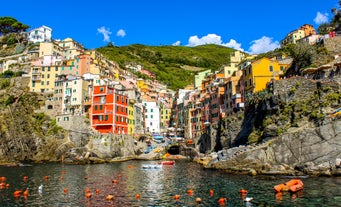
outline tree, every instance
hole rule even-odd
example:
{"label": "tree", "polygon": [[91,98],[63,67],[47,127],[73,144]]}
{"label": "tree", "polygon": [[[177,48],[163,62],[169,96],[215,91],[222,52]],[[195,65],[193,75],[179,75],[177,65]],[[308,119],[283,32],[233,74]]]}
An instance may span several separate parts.
{"label": "tree", "polygon": [[29,28],[29,26],[22,23],[15,19],[16,18],[10,17],[0,17],[0,34],[5,35],[9,33],[17,33],[25,31]]}
{"label": "tree", "polygon": [[331,28],[330,27],[328,23],[324,23],[322,24],[317,28],[319,29],[317,29],[319,34],[322,35],[328,34]]}

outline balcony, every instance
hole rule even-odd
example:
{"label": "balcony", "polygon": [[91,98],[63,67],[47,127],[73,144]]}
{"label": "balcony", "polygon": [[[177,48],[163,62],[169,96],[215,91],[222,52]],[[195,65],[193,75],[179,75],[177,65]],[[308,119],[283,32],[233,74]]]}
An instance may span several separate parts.
{"label": "balcony", "polygon": [[101,110],[103,111],[92,111],[92,114],[95,115],[106,115],[113,114],[113,110],[103,110],[105,111]]}
{"label": "balcony", "polygon": [[98,126],[102,125],[102,126],[106,125],[110,125],[114,124],[110,122],[105,120],[93,120],[92,123],[93,126]]}
{"label": "balcony", "polygon": [[40,70],[32,70],[32,74],[41,74],[43,72]]}
{"label": "balcony", "polygon": [[41,80],[41,76],[33,76],[32,79],[32,81],[40,81]]}
{"label": "balcony", "polygon": [[237,93],[237,94],[232,95],[232,99],[234,99],[241,98],[241,94]]}

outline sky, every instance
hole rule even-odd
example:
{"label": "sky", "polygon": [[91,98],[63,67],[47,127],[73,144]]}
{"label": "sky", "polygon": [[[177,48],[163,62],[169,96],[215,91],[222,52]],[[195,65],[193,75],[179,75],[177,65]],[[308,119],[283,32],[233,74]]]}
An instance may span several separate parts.
{"label": "sky", "polygon": [[10,16],[25,24],[30,26],[29,30],[45,25],[52,28],[52,39],[64,39],[69,37],[80,43],[87,49],[93,49],[104,46],[110,42],[116,46],[125,46],[133,44],[142,44],[151,46],[172,45],[179,45],[191,47],[204,44],[216,44],[237,49],[252,54],[258,54],[273,50],[280,46],[280,42],[290,32],[305,24],[312,24],[317,31],[319,25],[330,21],[333,16],[330,9],[338,7],[338,0],[288,0],[284,1],[264,0],[253,1],[249,0],[130,0],[97,0],[93,1],[67,0],[51,1],[41,0],[29,1],[25,0],[7,1],[0,2],[0,16]]}

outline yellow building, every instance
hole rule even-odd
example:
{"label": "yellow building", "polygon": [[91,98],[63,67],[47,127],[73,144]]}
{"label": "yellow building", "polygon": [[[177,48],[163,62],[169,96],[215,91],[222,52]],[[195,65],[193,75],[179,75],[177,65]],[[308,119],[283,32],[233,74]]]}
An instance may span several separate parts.
{"label": "yellow building", "polygon": [[31,69],[31,77],[29,86],[31,92],[43,92],[47,93],[48,92],[53,93],[54,91],[54,86],[56,78],[60,73],[61,75],[61,66],[32,66]]}
{"label": "yellow building", "polygon": [[245,59],[246,55],[246,54],[238,50],[237,50],[232,53],[231,54],[230,58],[230,62],[229,64],[224,66],[223,68],[223,72],[221,71],[220,73],[224,73],[224,77],[226,78],[231,77],[234,72],[238,70],[238,66],[241,61]]}
{"label": "yellow building", "polygon": [[146,92],[143,90],[147,90],[148,89],[148,85],[145,83],[144,79],[137,79],[136,84],[137,88],[141,89],[141,91]]}
{"label": "yellow building", "polygon": [[84,53],[85,50],[83,46],[79,43],[70,38],[65,38],[65,39],[59,42],[59,46],[63,48],[63,55],[64,59],[73,59],[77,56],[83,53]]}
{"label": "yellow building", "polygon": [[129,99],[128,110],[128,133],[129,135],[133,135],[135,133],[134,128],[135,130],[135,126],[134,111],[134,105],[136,101],[133,99]]}
{"label": "yellow building", "polygon": [[289,68],[289,64],[282,61],[278,61],[274,58],[271,59],[264,57],[260,59],[255,61],[243,68],[243,72],[244,94],[246,95],[251,93],[255,93],[261,91],[265,89],[267,84],[268,83],[272,80],[278,80],[285,69],[286,70],[288,66]]}
{"label": "yellow building", "polygon": [[41,42],[39,45],[39,57],[48,56],[62,56],[63,52],[63,49],[56,43],[58,42],[53,41],[51,42]]}
{"label": "yellow building", "polygon": [[296,30],[295,30],[289,33],[280,43],[281,47],[282,47],[289,44],[296,44],[297,41],[305,37],[306,35],[305,36],[305,31],[300,29]]}
{"label": "yellow building", "polygon": [[161,116],[160,123],[160,127],[162,132],[166,132],[169,126],[169,123],[171,115],[171,108],[162,108],[161,110],[160,108]]}

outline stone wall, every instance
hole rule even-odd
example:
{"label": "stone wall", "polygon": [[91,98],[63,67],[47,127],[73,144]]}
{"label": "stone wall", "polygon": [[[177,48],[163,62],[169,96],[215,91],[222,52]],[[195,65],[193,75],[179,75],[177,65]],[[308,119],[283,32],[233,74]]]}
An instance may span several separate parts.
{"label": "stone wall", "polygon": [[331,53],[337,55],[335,54],[340,54],[341,52],[341,36],[336,36],[336,37],[324,39],[324,45],[327,50]]}

